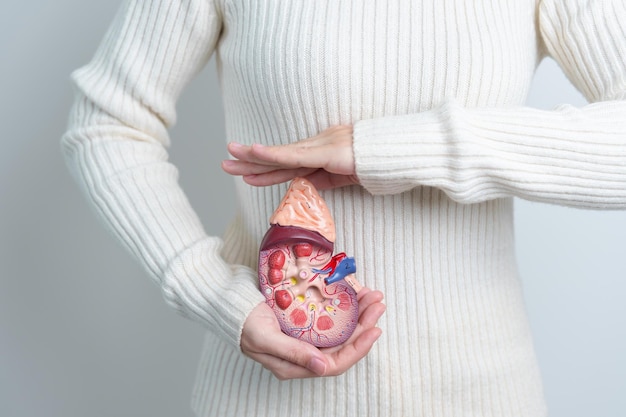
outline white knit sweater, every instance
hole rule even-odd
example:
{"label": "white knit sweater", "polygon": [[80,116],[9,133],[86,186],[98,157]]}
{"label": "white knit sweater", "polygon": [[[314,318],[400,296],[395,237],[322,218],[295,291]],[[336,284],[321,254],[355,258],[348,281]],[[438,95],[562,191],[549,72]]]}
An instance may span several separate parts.
{"label": "white knit sweater", "polygon": [[[537,417],[546,413],[514,256],[513,197],[579,207],[626,209],[626,8],[624,0],[142,0],[124,5],[92,62],[73,74],[78,94],[63,145],[67,161],[95,209],[162,288],[168,303],[209,328],[192,403],[199,416],[514,416]],[[312,136],[333,124],[353,123],[357,173],[362,185],[322,193],[338,225],[337,249],[356,257],[360,282],[385,292],[387,311],[379,323],[384,332],[371,353],[343,376],[282,382],[239,352],[240,331],[249,311],[264,299],[257,289],[255,267],[259,242],[286,187],[253,188],[236,179],[240,209],[224,237],[208,237],[177,182],[177,169],[167,161],[168,129],[175,121],[175,103],[182,89],[214,53],[218,67],[229,142],[280,144]],[[536,66],[549,54],[593,104],[578,109],[566,105],[549,112],[523,106]]]}

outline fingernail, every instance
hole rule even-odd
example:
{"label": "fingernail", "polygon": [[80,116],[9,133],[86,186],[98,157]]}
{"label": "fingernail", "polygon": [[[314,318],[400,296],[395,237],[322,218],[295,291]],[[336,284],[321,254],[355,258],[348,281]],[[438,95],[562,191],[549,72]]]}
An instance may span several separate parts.
{"label": "fingernail", "polygon": [[320,376],[324,375],[326,371],[326,366],[325,362],[320,359],[316,357],[315,357],[310,360],[310,361],[307,366],[307,368],[316,374]]}

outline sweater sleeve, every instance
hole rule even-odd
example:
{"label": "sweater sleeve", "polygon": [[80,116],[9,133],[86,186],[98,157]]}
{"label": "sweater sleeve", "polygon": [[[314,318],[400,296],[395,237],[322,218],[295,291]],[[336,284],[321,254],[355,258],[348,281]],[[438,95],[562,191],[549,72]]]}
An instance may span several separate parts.
{"label": "sweater sleeve", "polygon": [[76,87],[76,98],[70,117],[68,130],[62,138],[62,147],[67,164],[92,205],[112,231],[149,272],[162,289],[165,299],[181,313],[201,322],[219,337],[237,347],[245,318],[256,305],[265,300],[256,287],[256,273],[245,266],[227,264],[220,255],[222,239],[208,236],[179,185],[177,170],[168,160],[167,148],[170,144],[167,130],[175,121],[175,103],[182,89],[210,58],[219,39],[222,23],[220,12],[212,0],[128,0],[122,7],[91,62],[73,73],[72,77]]}
{"label": "sweater sleeve", "polygon": [[402,192],[421,185],[441,188],[454,200],[464,203],[474,203],[496,198],[515,196],[526,199],[576,207],[619,209],[626,208],[626,5],[622,0],[591,1],[587,0],[542,0],[538,10],[539,28],[544,54],[554,58],[577,88],[584,94],[591,104],[581,108],[565,105],[546,111],[526,107],[508,108],[464,108],[452,100],[424,113],[386,117],[357,121],[354,125],[354,151],[357,174],[363,186],[374,194],[389,194]]}

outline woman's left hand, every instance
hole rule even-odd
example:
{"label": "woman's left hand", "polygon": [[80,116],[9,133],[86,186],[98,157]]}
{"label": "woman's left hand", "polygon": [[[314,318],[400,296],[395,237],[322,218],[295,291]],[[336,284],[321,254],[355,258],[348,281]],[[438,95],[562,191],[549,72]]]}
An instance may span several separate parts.
{"label": "woman's left hand", "polygon": [[296,177],[305,177],[318,189],[329,189],[359,183],[356,173],[352,146],[353,142],[353,130],[352,125],[334,125],[323,131],[318,135],[285,145],[269,146],[254,144],[250,146],[234,143],[228,144],[228,151],[236,159],[222,161],[223,170],[232,175],[241,175],[246,183],[256,186],[266,186],[289,181]]}

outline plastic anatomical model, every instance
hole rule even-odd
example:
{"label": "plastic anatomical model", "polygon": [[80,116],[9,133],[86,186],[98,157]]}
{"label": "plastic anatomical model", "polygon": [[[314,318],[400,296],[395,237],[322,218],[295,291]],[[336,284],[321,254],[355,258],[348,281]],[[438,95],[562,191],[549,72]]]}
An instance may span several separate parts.
{"label": "plastic anatomical model", "polygon": [[270,221],[271,225],[262,242],[259,257],[259,284],[268,305],[273,308],[284,333],[319,347],[329,347],[338,345],[346,341],[354,331],[358,318],[358,304],[356,294],[361,288],[354,276],[356,269],[354,260],[343,253],[333,255],[335,236],[335,224],[324,201],[310,182],[303,178],[295,178]]}

